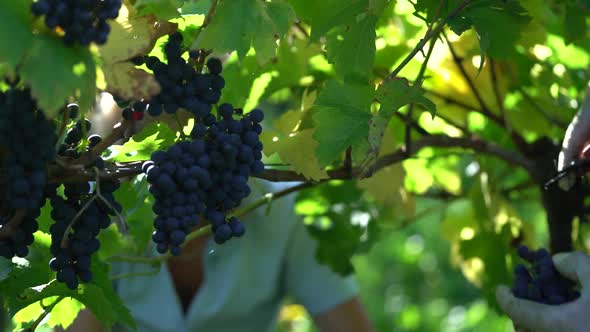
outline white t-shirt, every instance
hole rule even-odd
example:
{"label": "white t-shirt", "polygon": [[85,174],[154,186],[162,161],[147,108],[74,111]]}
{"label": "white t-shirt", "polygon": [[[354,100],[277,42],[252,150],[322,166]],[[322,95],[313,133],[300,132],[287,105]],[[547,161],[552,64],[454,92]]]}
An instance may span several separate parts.
{"label": "white t-shirt", "polygon": [[[353,276],[344,278],[334,273],[327,267],[316,262],[315,255],[316,242],[308,234],[303,224],[293,211],[294,194],[272,201],[268,217],[264,205],[242,218],[246,227],[246,234],[240,238],[234,238],[219,246],[210,238],[203,253],[203,283],[184,315],[168,269],[163,265],[158,274],[119,280],[115,287],[134,317],[139,332],[267,332],[274,331],[278,312],[286,295],[291,295],[296,302],[302,305],[313,315],[332,308],[357,294],[358,289]],[[251,181],[252,193],[249,200],[260,198],[264,191],[275,192],[293,185],[272,183],[259,180]],[[116,273],[147,271],[154,268],[140,264],[125,264],[115,266]],[[117,327],[113,331],[128,331],[123,327]],[[152,254],[157,255],[152,246]]]}

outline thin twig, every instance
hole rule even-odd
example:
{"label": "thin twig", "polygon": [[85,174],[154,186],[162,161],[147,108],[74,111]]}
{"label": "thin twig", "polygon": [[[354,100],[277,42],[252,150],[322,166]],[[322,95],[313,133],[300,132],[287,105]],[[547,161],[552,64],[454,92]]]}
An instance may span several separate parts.
{"label": "thin twig", "polygon": [[500,112],[500,116],[501,116],[504,122],[504,126],[511,137],[514,136],[514,131],[507,117],[506,110],[504,106],[504,98],[501,94],[498,80],[496,70],[496,62],[490,57],[489,64],[490,62],[490,67],[491,81],[497,106]]}
{"label": "thin twig", "polygon": [[447,22],[454,17],[472,1],[470,0],[463,0],[455,9],[434,28],[429,31],[406,57],[391,73],[389,76],[390,79],[395,78],[404,67],[414,58],[416,54],[422,50],[422,49],[431,38],[438,35],[443,29]]}
{"label": "thin twig", "polygon": [[553,115],[538,104],[530,94],[521,87],[519,87],[518,90],[526,101],[533,107],[533,109],[540,113],[544,117],[553,125],[555,125],[564,130],[568,127],[569,123],[566,122]]}
{"label": "thin twig", "polygon": [[[417,88],[421,88],[424,75],[433,51],[435,45],[438,39],[436,38],[431,39],[429,48],[415,80],[415,84]],[[412,153],[411,126],[406,122],[405,133],[405,137],[406,153],[411,156]],[[413,111],[416,103],[410,103],[407,113],[406,118],[408,122],[413,122]],[[429,26],[429,29],[428,34],[437,18],[442,7],[446,0],[442,0],[439,5],[437,12],[433,21],[432,25]],[[430,134],[424,129],[425,134],[428,135]]]}
{"label": "thin twig", "polygon": [[133,122],[125,120],[122,122],[117,124],[113,127],[112,132],[108,136],[104,137],[102,141],[94,147],[72,163],[72,165],[83,165],[87,166],[93,163],[105,150],[111,146],[116,142],[124,137],[125,131],[131,126]]}
{"label": "thin twig", "polygon": [[[528,170],[532,168],[530,160],[522,156],[518,153],[504,148],[496,144],[484,140],[476,136],[460,137],[451,137],[435,134],[421,138],[413,143],[415,152],[426,146],[452,148],[463,148],[495,156],[507,162],[524,168]],[[123,178],[136,175],[142,173],[141,166],[144,161],[133,161],[135,162],[117,164],[117,167],[113,169],[108,168],[100,171],[100,179],[105,180]],[[274,182],[306,182],[307,180],[304,176],[292,170],[274,169],[266,169],[260,174],[254,177]],[[56,183],[67,183],[89,181],[94,179],[95,175],[87,170],[69,170],[70,173],[62,174],[63,177],[52,177],[49,182]],[[388,161],[388,159],[378,161],[367,167],[371,171],[360,176],[366,176],[384,167],[403,160],[409,157],[404,152],[405,147],[401,147],[396,153],[404,153],[404,158],[399,159],[399,156]],[[328,179],[349,179],[349,172],[345,167],[332,170],[328,170]],[[353,168],[353,176],[359,176],[360,168]]]}
{"label": "thin twig", "polygon": [[95,183],[96,185],[94,195],[98,197],[110,210],[114,212],[118,220],[117,224],[119,231],[123,234],[128,233],[128,226],[123,216],[119,212],[102,194],[100,190],[100,171],[97,166],[93,168],[96,174]]}
{"label": "thin twig", "polygon": [[485,102],[474,82],[469,75],[466,70],[461,57],[459,57],[456,51],[444,32],[441,33],[448,47],[454,62],[459,69],[463,77],[467,83],[473,95],[474,95],[480,106],[481,113],[502,127],[506,129],[513,142],[520,151],[528,151],[528,144],[525,139],[516,132],[509,129],[509,127],[504,118],[492,112]]}
{"label": "thin twig", "polygon": [[63,235],[60,243],[60,247],[63,248],[67,248],[68,242],[68,236],[70,231],[74,225],[85,211],[87,210],[90,205],[97,197],[98,196],[92,196],[81,208],[76,214],[74,217],[68,225]]}
{"label": "thin twig", "polygon": [[[273,200],[312,186],[317,183],[306,182],[282,190],[275,193],[268,193],[256,201],[242,208],[236,210],[228,216],[232,216],[241,217],[261,206],[269,203]],[[170,252],[162,255],[154,257],[128,256],[117,255],[109,258],[108,260],[112,262],[123,262],[145,264],[156,264],[168,260],[171,256]],[[211,225],[206,225],[199,228],[188,235],[182,245],[183,248],[186,245],[192,240],[211,233]]]}
{"label": "thin twig", "polygon": [[41,323],[59,302],[65,298],[64,296],[59,296],[52,304],[45,308],[44,312],[40,315],[30,327],[25,330],[27,331],[34,332]]}

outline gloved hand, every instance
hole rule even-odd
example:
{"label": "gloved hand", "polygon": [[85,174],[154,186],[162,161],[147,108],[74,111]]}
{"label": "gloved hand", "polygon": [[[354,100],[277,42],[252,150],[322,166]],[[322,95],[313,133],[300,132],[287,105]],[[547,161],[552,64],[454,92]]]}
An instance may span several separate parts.
{"label": "gloved hand", "polygon": [[[562,144],[562,148],[558,157],[557,172],[561,171],[566,167],[570,165],[572,161],[578,158],[588,143],[590,143],[590,86],[588,86],[586,90],[586,95],[582,106],[569,125],[566,131]],[[560,180],[558,185],[564,190],[569,190],[575,182],[575,177],[573,174]]]}
{"label": "gloved hand", "polygon": [[561,305],[547,305],[514,297],[510,289],[505,286],[499,286],[496,291],[496,297],[501,308],[512,320],[517,331],[538,332],[575,332],[590,331],[590,256],[580,252],[572,252],[568,253],[561,253],[553,256],[554,265],[559,272],[566,277],[577,282],[581,285],[580,296],[577,300]]}

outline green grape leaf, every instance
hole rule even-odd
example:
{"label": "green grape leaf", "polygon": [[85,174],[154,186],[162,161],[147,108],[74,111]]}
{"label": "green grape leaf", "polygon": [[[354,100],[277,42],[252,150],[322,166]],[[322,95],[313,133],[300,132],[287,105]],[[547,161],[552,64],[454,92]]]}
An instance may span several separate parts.
{"label": "green grape leaf", "polygon": [[338,158],[340,154],[349,147],[367,139],[369,131],[369,126],[368,122],[371,118],[369,107],[374,93],[371,86],[363,84],[341,83],[331,80],[319,94],[313,110],[313,119],[316,125],[316,130],[313,138],[319,143],[316,152],[320,166],[324,166]]}
{"label": "green grape leaf", "polygon": [[317,41],[320,37],[324,35],[331,29],[340,25],[353,23],[359,14],[366,13],[368,5],[368,0],[327,0],[323,1],[317,1],[313,4],[314,8],[312,19],[312,28],[310,37],[312,41]]}
{"label": "green grape leaf", "polygon": [[578,6],[570,4],[565,4],[564,31],[564,39],[567,44],[574,43],[586,39],[587,25],[586,18],[588,17],[588,13],[586,12]]}
{"label": "green grape leaf", "polygon": [[[31,1],[0,2],[0,38],[3,42],[0,48],[0,63],[6,63],[11,71],[18,65],[20,73],[24,81],[30,85],[32,93],[41,108],[51,117],[62,107],[68,97],[76,96],[81,107],[85,109],[90,107],[94,101],[96,89],[96,68],[91,52],[86,49],[77,47],[73,48],[65,46],[59,37],[42,34],[33,34],[30,26],[32,19],[30,11]],[[60,84],[55,84],[55,77],[59,77]]]}
{"label": "green grape leaf", "polygon": [[[63,329],[66,329],[73,323],[77,316],[79,311],[84,308],[83,304],[77,300],[72,298],[63,299],[52,309],[48,319],[47,324],[50,327],[54,327],[59,326]],[[44,301],[45,304],[51,301]]]}
{"label": "green grape leaf", "polygon": [[276,59],[271,66],[262,68],[265,70],[272,71],[273,74],[271,80],[265,89],[263,97],[267,97],[282,89],[300,85],[300,80],[307,75],[309,75],[309,62],[312,57],[322,53],[320,45],[316,43],[309,44],[306,40],[286,38],[280,41]]}
{"label": "green grape leaf", "polygon": [[335,29],[328,35],[327,44],[327,57],[330,62],[333,63],[337,73],[344,77],[350,74],[365,75],[370,74],[375,60],[375,55],[376,49],[375,45],[377,16],[367,15],[363,19],[353,23],[345,29]]}
{"label": "green grape leaf", "polygon": [[13,269],[13,265],[11,261],[3,257],[0,257],[0,282],[1,282],[8,278],[8,277]]}
{"label": "green grape leaf", "polygon": [[433,117],[436,113],[436,105],[430,100],[424,96],[424,91],[419,87],[410,85],[407,79],[403,78],[395,78],[386,81],[379,86],[376,92],[376,99],[381,105],[379,112],[373,116],[369,123],[369,137],[370,151],[373,153],[379,153],[380,149],[381,140],[388,125],[395,112],[404,106],[413,103],[420,104],[430,112]]}
{"label": "green grape leaf", "polygon": [[154,122],[146,127],[139,133],[135,135],[127,142],[121,146],[113,146],[113,150],[117,153],[111,158],[114,161],[124,162],[123,161],[145,160],[150,158],[152,153],[157,150],[161,150],[173,145],[176,137],[175,133],[166,125],[158,122]]}
{"label": "green grape leaf", "polygon": [[158,22],[155,17],[151,15],[145,16],[133,16],[130,8],[128,12],[122,10],[118,18],[114,21],[110,23],[111,29],[107,43],[99,47],[100,56],[106,64],[113,64],[119,62],[126,61],[134,57],[147,54],[151,51],[159,38],[167,34],[172,33],[177,30],[177,24],[168,22]]}
{"label": "green grape leaf", "polygon": [[362,226],[351,224],[348,219],[343,216],[332,213],[327,214],[329,215],[314,218],[320,225],[324,223],[329,223],[329,227],[318,227],[313,224],[307,227],[308,233],[318,241],[318,245],[316,249],[316,258],[319,263],[327,265],[335,272],[341,275],[348,275],[354,272],[350,259],[356,251],[360,243],[360,238],[364,231]]}
{"label": "green grape leaf", "polygon": [[371,15],[374,15],[378,17],[382,15],[385,9],[391,2],[391,0],[369,0],[369,4],[368,11]]}
{"label": "green grape leaf", "polygon": [[211,6],[211,4],[213,0],[200,0],[198,1],[191,1],[185,2],[185,3],[181,9],[182,15],[206,15],[208,12]]}
{"label": "green grape leaf", "polygon": [[405,171],[401,163],[393,165],[386,166],[368,178],[357,181],[357,186],[378,202],[387,207],[392,208],[400,212],[407,217],[411,218],[415,215],[416,203],[414,197],[408,194],[404,187]]}
{"label": "green grape leaf", "polygon": [[315,12],[315,6],[317,2],[316,0],[287,0],[288,3],[295,9],[298,19],[310,23]]}
{"label": "green grape leaf", "polygon": [[323,179],[328,178],[327,172],[319,167],[316,157],[313,153],[318,144],[313,138],[314,129],[307,129],[283,135],[282,133],[273,131],[266,131],[261,134],[261,141],[263,142],[265,151],[269,156],[277,152],[284,163],[288,163],[293,167],[294,171],[306,177],[306,179],[317,181]]}
{"label": "green grape leaf", "polygon": [[295,19],[295,13],[292,7],[285,1],[262,2],[254,0],[235,0],[229,1],[225,0],[220,2],[210,24],[202,32],[192,46],[194,48],[214,49],[218,53],[237,51],[239,57],[243,58],[252,45],[255,49],[258,61],[262,64],[267,62],[276,53],[276,40],[284,35]]}
{"label": "green grape leaf", "polygon": [[146,177],[142,177],[131,182],[122,183],[120,188],[115,193],[115,199],[120,203],[123,208],[124,217],[129,226],[129,235],[133,246],[133,250],[139,254],[144,251],[151,239],[153,228],[153,224],[151,221],[155,219],[155,215],[150,207],[153,205],[153,199],[149,193]]}
{"label": "green grape leaf", "polygon": [[132,15],[133,7],[123,7],[127,10],[122,10],[117,20],[111,23],[111,31],[107,43],[98,49],[104,62],[102,68],[107,86],[107,90],[123,99],[130,100],[149,99],[160,92],[160,85],[151,74],[141,69],[136,68],[129,60],[134,57],[146,54],[152,50],[158,39],[177,30],[177,24],[166,22],[158,22],[154,16],[140,16]]}
{"label": "green grape leaf", "polygon": [[476,259],[480,259],[483,263],[483,270],[477,276],[482,285],[482,290],[487,301],[497,309],[498,308],[495,296],[495,289],[498,285],[505,284],[510,284],[512,280],[512,273],[509,268],[505,256],[510,250],[509,244],[511,237],[509,224],[504,224],[498,233],[490,231],[477,232],[474,237],[468,240],[461,241],[459,244],[459,253],[463,260]]}
{"label": "green grape leaf", "polygon": [[34,37],[29,25],[31,20],[30,1],[2,1],[0,4],[0,39],[3,43],[0,43],[0,63],[7,63],[10,69],[14,69],[23,59],[27,51],[31,49],[34,41]]}
{"label": "green grape leaf", "polygon": [[[362,192],[356,186],[354,182],[349,181],[340,183],[327,183],[315,186],[309,190],[299,192],[295,209],[297,213],[304,216],[304,222],[310,235],[318,241],[316,249],[316,258],[320,263],[328,266],[334,271],[340,274],[345,275],[352,273],[353,269],[350,260],[353,255],[361,250],[361,236],[367,232],[367,225],[362,225],[351,222],[354,213],[364,209],[363,205],[357,205],[362,201]],[[334,206],[341,206],[343,209],[333,209]]]}
{"label": "green grape leaf", "polygon": [[175,18],[181,17],[180,13],[177,9],[182,7],[185,1],[183,0],[138,0],[135,4],[135,9],[137,7],[138,15],[147,15],[151,14],[155,15],[158,19],[166,21],[170,19]]}
{"label": "green grape leaf", "polygon": [[280,157],[282,162],[290,164],[296,172],[303,175],[307,179],[317,181],[328,177],[327,172],[319,166],[317,159],[314,152],[318,144],[313,138],[315,128],[300,129],[301,121],[313,104],[317,94],[312,93],[308,94],[304,94],[301,109],[288,111],[281,115],[279,119],[273,121],[273,126],[277,130],[264,130],[260,138],[264,146],[264,153],[270,157],[276,152]]}
{"label": "green grape leaf", "polygon": [[[96,92],[96,68],[92,53],[87,49],[66,47],[60,39],[43,35],[37,35],[31,47],[28,51],[26,59],[20,66],[20,72],[23,79],[30,84],[32,93],[41,108],[51,117],[63,106],[68,97],[78,94],[78,101],[82,109],[88,109],[94,103]],[[56,77],[59,77],[59,84],[56,84]]]}
{"label": "green grape leaf", "polygon": [[380,115],[386,118],[391,118],[395,112],[404,106],[413,103],[419,104],[426,108],[431,114],[434,117],[436,113],[436,105],[430,100],[424,96],[424,92],[421,88],[414,85],[410,85],[407,79],[403,78],[395,78],[386,81],[380,85],[376,92],[376,98],[381,104]]}
{"label": "green grape leaf", "polygon": [[115,94],[120,98],[127,100],[137,100],[144,99],[149,100],[151,97],[160,94],[161,88],[154,76],[147,72],[136,68],[131,62],[121,62],[105,66],[103,69],[108,91]]}
{"label": "green grape leaf", "polygon": [[107,328],[118,322],[123,322],[134,328],[134,322],[128,309],[119,301],[117,296],[108,296],[102,289],[94,283],[80,285],[77,290],[70,290],[64,284],[54,280],[48,284],[26,289],[26,290],[17,296],[10,296],[5,299],[9,312],[13,314],[34,303],[50,297],[59,296],[65,296],[75,298],[89,308],[93,313]]}

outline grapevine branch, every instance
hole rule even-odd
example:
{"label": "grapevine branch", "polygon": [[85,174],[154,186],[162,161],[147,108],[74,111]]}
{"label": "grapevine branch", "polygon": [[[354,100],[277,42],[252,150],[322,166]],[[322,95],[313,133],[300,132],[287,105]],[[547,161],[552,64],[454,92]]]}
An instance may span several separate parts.
{"label": "grapevine branch", "polygon": [[473,80],[469,75],[463,63],[463,59],[458,54],[444,32],[441,33],[447,45],[453,60],[470,89],[478,102],[480,106],[480,113],[507,130],[515,145],[522,151],[528,151],[528,144],[524,138],[517,133],[511,130],[508,124],[505,120],[505,118],[496,114],[488,107],[476,86]]}
{"label": "grapevine branch", "polygon": [[[529,171],[532,167],[531,162],[517,153],[504,148],[496,144],[484,140],[476,136],[464,137],[452,137],[437,134],[423,137],[413,142],[413,151],[416,152],[425,147],[463,148],[495,156],[509,163],[523,167]],[[53,176],[49,178],[51,183],[73,183],[94,180],[95,174],[93,170],[81,169],[51,170],[53,168],[61,168],[57,165],[50,165],[50,171]],[[144,161],[136,161],[127,163],[117,163],[98,172],[100,180],[110,180],[138,175],[142,172],[141,167]],[[308,181],[304,176],[292,170],[268,169],[254,177],[274,182],[281,182]],[[365,177],[389,165],[402,161],[411,157],[407,155],[405,146],[401,146],[397,151],[383,157],[367,168],[368,171],[359,177]],[[326,171],[329,179],[351,179],[350,173],[346,167]],[[358,177],[361,171],[357,168],[352,168],[352,177]]]}
{"label": "grapevine branch", "polygon": [[4,225],[0,227],[0,240],[6,238],[10,237],[16,230],[23,220],[27,212],[23,209],[18,209],[9,221]]}
{"label": "grapevine branch", "polygon": [[63,296],[59,296],[53,303],[47,307],[45,309],[42,314],[38,317],[30,327],[24,330],[27,331],[34,332],[41,323],[50,313],[58,303],[62,301],[65,297]]}

